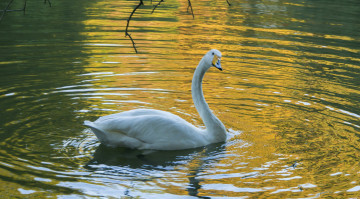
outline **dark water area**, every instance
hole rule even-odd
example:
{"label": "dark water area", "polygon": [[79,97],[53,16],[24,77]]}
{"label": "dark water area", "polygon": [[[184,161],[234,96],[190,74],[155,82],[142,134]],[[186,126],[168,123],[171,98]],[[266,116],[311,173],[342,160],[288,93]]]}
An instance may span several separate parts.
{"label": "dark water area", "polygon": [[[42,2],[27,2],[27,12],[7,12],[0,24],[0,193],[5,198],[258,198],[355,198],[360,196],[359,165],[360,133],[359,80],[360,66],[360,3],[354,0],[340,1],[300,1],[294,0],[272,1],[231,1],[231,7],[224,1],[192,1],[195,18],[187,12],[187,1],[165,1],[151,14],[153,6],[150,1],[137,10],[130,23],[129,31],[135,42],[139,53],[135,53],[131,42],[124,34],[127,18],[139,1],[64,1],[52,2],[52,7]],[[180,151],[157,151],[146,154],[140,151],[123,148],[108,148],[100,144],[91,131],[82,125],[84,120],[92,120],[105,115],[138,108],[151,108],[172,112],[199,127],[203,126],[191,99],[191,80],[194,69],[203,55],[213,47],[223,52],[222,64],[224,71],[211,70],[205,75],[203,87],[206,99],[211,109],[229,130],[228,141],[200,148]],[[15,1],[11,8],[18,9],[23,6],[23,2]],[[0,9],[5,8],[8,2],[1,1]]]}

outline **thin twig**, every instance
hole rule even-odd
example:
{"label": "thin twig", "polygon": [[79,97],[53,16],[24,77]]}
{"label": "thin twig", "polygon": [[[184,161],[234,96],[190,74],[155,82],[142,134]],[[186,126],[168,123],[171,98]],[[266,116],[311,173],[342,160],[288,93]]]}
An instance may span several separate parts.
{"label": "thin twig", "polygon": [[[6,10],[7,13],[8,12],[12,12],[19,11],[23,11],[25,9],[17,9],[13,10]],[[0,10],[0,12],[4,12],[5,10]]]}
{"label": "thin twig", "polygon": [[[127,24],[125,30],[125,37],[129,37],[133,45],[133,47],[136,53],[137,53],[137,50],[135,42],[131,35],[130,35],[128,30],[130,22],[134,14],[138,8],[142,5],[144,5],[143,2],[143,0],[139,0],[139,4],[135,7],[129,16],[129,18],[127,20]],[[188,3],[187,12],[192,14],[194,20],[194,14],[191,2],[191,0],[188,0]],[[166,0],[159,0],[156,5],[153,5],[153,9],[151,13],[154,13],[155,9],[163,2]],[[230,0],[226,0],[226,1],[230,7],[231,5],[229,1]],[[49,5],[50,4],[50,0],[44,0],[46,1],[44,2],[49,1]],[[153,2],[153,0],[151,0],[151,5]],[[189,10],[190,7],[190,12]]]}
{"label": "thin twig", "polygon": [[130,39],[133,45],[133,47],[136,53],[138,53],[137,49],[135,45],[135,43],[133,39],[130,34],[127,34],[127,35]]}
{"label": "thin twig", "polygon": [[[11,10],[7,9],[3,10],[0,10],[0,12],[3,12],[2,17],[0,18],[2,18],[5,12],[12,12],[19,11],[23,11],[25,15],[25,13],[27,0],[25,0],[24,3],[24,7],[21,9],[17,9]],[[11,5],[11,2],[10,3]]]}
{"label": "thin twig", "polygon": [[127,21],[127,25],[125,31],[125,37],[129,37],[132,42],[133,46],[134,49],[137,54],[137,51],[134,40],[133,39],[129,33],[128,34],[128,29],[130,21],[133,15],[138,8],[142,5],[143,5],[143,0],[140,0],[139,4],[136,6],[130,15]]}
{"label": "thin twig", "polygon": [[164,0],[160,0],[156,5],[155,4],[151,13],[153,13],[156,8],[163,2],[164,2]]}
{"label": "thin twig", "polygon": [[10,6],[14,0],[10,0],[10,1],[7,5],[3,11],[1,16],[0,17],[0,22],[8,10]]}
{"label": "thin twig", "polygon": [[24,1],[23,14],[25,15],[26,6],[27,4],[27,0]]}
{"label": "thin twig", "polygon": [[193,15],[193,19],[194,19],[194,15],[192,7],[191,2],[192,1],[188,0],[188,3],[187,12],[189,12],[189,8],[190,6],[192,17]]}

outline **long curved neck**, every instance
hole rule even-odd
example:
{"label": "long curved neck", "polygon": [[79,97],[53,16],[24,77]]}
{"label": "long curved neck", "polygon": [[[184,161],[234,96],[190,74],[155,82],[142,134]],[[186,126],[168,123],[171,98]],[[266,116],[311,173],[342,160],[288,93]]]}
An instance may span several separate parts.
{"label": "long curved neck", "polygon": [[196,69],[192,80],[192,96],[194,104],[196,108],[206,127],[208,133],[213,134],[213,135],[216,140],[223,141],[226,139],[226,130],[224,126],[220,120],[212,113],[208,105],[205,100],[202,89],[202,81],[205,74],[209,67],[205,67],[204,63],[204,59],[202,59]]}

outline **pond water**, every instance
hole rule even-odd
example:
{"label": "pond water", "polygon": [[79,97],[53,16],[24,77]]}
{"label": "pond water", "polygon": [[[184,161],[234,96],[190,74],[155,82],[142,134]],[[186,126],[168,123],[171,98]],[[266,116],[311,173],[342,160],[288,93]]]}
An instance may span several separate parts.
{"label": "pond water", "polygon": [[[195,18],[187,12],[187,1],[165,0],[151,15],[152,5],[148,0],[138,9],[130,23],[129,32],[134,39],[139,53],[135,53],[130,40],[124,34],[127,19],[138,0],[76,1],[63,0],[52,2],[52,7],[40,1],[28,1],[26,14],[19,12],[8,12],[0,23],[0,192],[3,198],[101,198],[314,198],[319,197],[354,198],[360,195],[360,120],[360,88],[360,3],[356,0],[313,1],[287,0],[230,0],[230,7],[225,0],[211,1],[200,0],[192,2]],[[82,125],[84,120],[94,120],[100,116],[138,108],[151,108],[168,111],[178,115],[199,127],[204,127],[191,100],[191,80],[193,72],[202,56],[211,48],[219,49],[223,54],[222,62],[223,72],[212,69],[205,75],[203,89],[209,106],[229,130],[227,142],[195,149],[179,151],[158,151],[142,156],[140,151],[123,148],[108,148],[100,144],[90,130]],[[11,9],[22,8],[23,1],[15,1]],[[3,1],[0,5],[2,10],[8,3]]]}

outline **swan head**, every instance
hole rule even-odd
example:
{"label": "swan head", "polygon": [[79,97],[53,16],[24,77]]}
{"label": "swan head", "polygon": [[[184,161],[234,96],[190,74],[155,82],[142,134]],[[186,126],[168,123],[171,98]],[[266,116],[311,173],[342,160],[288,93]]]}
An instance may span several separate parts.
{"label": "swan head", "polygon": [[221,66],[221,62],[220,64],[221,58],[222,56],[220,51],[215,49],[210,50],[205,56],[204,55],[206,65],[209,67],[207,68],[214,67],[220,70],[221,71],[223,70]]}

